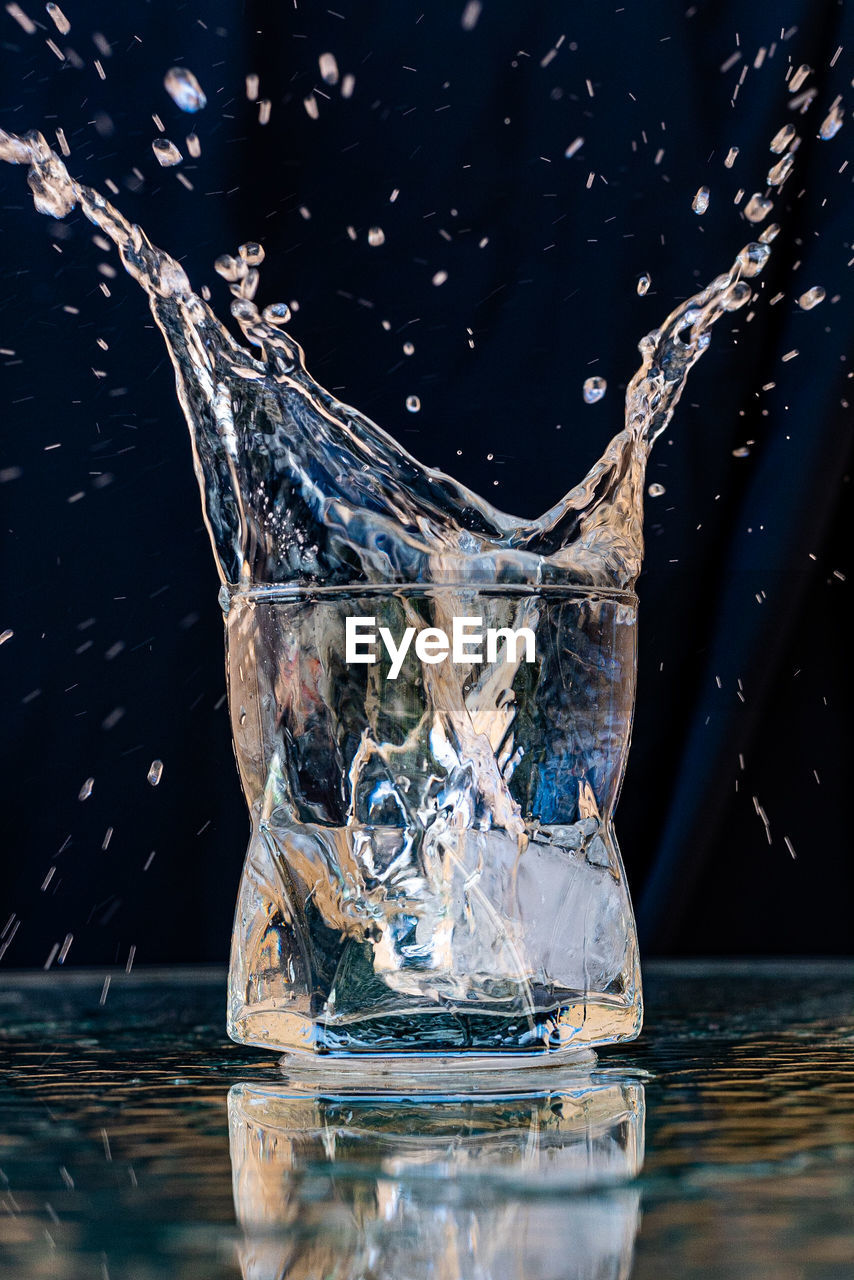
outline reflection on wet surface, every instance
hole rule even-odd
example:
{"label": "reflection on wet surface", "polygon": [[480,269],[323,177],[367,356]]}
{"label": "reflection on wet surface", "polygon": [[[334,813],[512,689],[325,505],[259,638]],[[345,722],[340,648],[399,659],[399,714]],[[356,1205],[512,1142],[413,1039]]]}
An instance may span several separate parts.
{"label": "reflection on wet surface", "polygon": [[223,1039],[224,974],[195,971],[114,977],[102,1005],[103,975],[4,976],[0,1000],[0,1257],[9,1276],[145,1280],[156,1277],[264,1280],[567,1280],[678,1276],[834,1280],[854,1272],[854,964],[676,965],[648,969],[648,1026],[640,1043],[603,1055],[593,1073],[556,1073],[530,1093],[493,1098],[314,1096],[284,1079],[275,1057],[244,1050]]}

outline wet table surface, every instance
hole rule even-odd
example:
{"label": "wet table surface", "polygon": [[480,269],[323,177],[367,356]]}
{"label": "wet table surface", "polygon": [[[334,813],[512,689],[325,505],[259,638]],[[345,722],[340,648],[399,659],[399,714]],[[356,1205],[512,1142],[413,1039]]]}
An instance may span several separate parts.
{"label": "wet table surface", "polygon": [[561,1073],[513,1095],[433,1098],[314,1094],[289,1084],[275,1055],[247,1051],[224,1036],[224,973],[195,969],[115,975],[62,973],[0,978],[0,1268],[11,1277],[182,1278],[269,1280],[610,1280],[619,1277],[772,1277],[776,1280],[854,1277],[854,961],[802,963],[671,963],[646,969],[647,1021],[639,1043],[601,1053],[596,1069]]}

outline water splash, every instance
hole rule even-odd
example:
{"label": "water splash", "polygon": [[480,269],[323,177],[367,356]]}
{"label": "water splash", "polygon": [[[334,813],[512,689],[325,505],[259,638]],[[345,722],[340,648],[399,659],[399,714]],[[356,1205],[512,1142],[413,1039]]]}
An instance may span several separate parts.
{"label": "water splash", "polygon": [[730,269],[672,311],[639,345],[643,362],[627,387],[625,424],[584,478],[536,520],[523,520],[501,511],[441,471],[422,465],[377,425],[324,390],[307,372],[301,348],[281,327],[289,313],[281,304],[259,311],[255,303],[261,247],[247,245],[237,259],[219,259],[217,269],[231,279],[232,312],[248,345],[239,344],[191,287],[183,268],[96,191],[74,180],[39,132],[20,137],[0,131],[0,159],[29,166],[28,182],[38,211],[61,219],[78,204],[85,216],[116,244],[126,270],[144,289],[174,365],[179,398],[190,429],[207,522],[222,582],[233,586],[260,583],[297,586],[432,581],[556,583],[630,589],[641,569],[644,474],[650,448],[669,423],[691,367],[707,347],[714,323],[750,299],[748,280],[762,270],[770,251],[764,243],[746,245]]}

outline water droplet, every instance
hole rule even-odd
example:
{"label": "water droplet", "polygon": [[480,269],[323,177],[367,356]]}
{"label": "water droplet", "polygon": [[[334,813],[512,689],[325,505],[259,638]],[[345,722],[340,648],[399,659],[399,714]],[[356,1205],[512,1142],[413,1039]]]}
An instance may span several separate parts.
{"label": "water droplet", "polygon": [[722,304],[725,310],[729,311],[733,311],[738,309],[746,303],[752,297],[752,289],[743,281],[736,281],[722,296]]}
{"label": "water droplet", "polygon": [[638,276],[636,288],[638,296],[644,296],[649,290],[651,282],[650,276],[645,273]]}
{"label": "water droplet", "polygon": [[744,209],[744,214],[747,220],[754,223],[762,221],[768,214],[773,207],[773,201],[764,197],[759,193],[755,193],[751,197]]}
{"label": "water droplet", "polygon": [[58,5],[49,1],[46,5],[46,10],[53,21],[58,31],[64,35],[70,31],[71,27],[71,23]]}
{"label": "water droplet", "polygon": [[812,68],[806,64],[802,64],[793,74],[788,83],[788,88],[790,93],[794,93],[803,85],[805,81],[812,72]]}
{"label": "water droplet", "polygon": [[152,761],[147,774],[147,781],[152,787],[156,787],[159,783],[162,777],[164,766],[162,760],[156,759]]}
{"label": "water droplet", "polygon": [[699,188],[692,202],[692,209],[696,214],[701,215],[707,211],[709,204],[710,192],[708,187],[703,186]]}
{"label": "water droplet", "polygon": [[725,158],[724,163],[728,169],[732,168],[735,161],[739,153],[739,148],[736,146],[732,146],[729,150]]}
{"label": "water droplet", "polygon": [[348,100],[353,94],[355,86],[355,78],[352,74],[348,74],[343,77],[341,85],[341,97]]}
{"label": "water droplet", "polygon": [[770,144],[770,150],[776,154],[781,154],[788,147],[790,143],[796,136],[796,131],[794,125],[790,124],[786,124],[775,134]]}
{"label": "water droplet", "polygon": [[83,783],[78,794],[78,799],[81,801],[85,801],[91,796],[94,785],[94,778],[89,777]]}
{"label": "water droplet", "polygon": [[415,348],[414,343],[408,341],[403,344],[403,351],[405,355],[410,356],[414,354]]}
{"label": "water droplet", "polygon": [[152,143],[152,149],[159,164],[163,167],[170,167],[179,164],[183,158],[181,153],[177,147],[172,142],[165,138],[157,138]]}
{"label": "water droplet", "polygon": [[256,242],[247,242],[239,246],[238,252],[241,260],[245,262],[248,266],[256,266],[263,262],[265,256],[265,252],[262,246]]}
{"label": "water droplet", "polygon": [[186,138],[186,144],[189,155],[193,158],[198,158],[201,154],[201,145],[200,141],[195,133],[190,133]]}
{"label": "water droplet", "polygon": [[766,244],[752,242],[741,250],[737,256],[737,262],[744,276],[749,278],[759,274],[766,264],[770,255],[770,250]]}
{"label": "water droplet", "polygon": [[421,407],[421,403],[419,397],[415,395],[408,395],[405,402],[406,408],[410,413],[416,413],[420,411]]}
{"label": "water droplet", "polygon": [[665,486],[659,483],[651,483],[648,487],[647,492],[650,497],[658,497],[664,495],[666,491]]}
{"label": "water droplet", "polygon": [[195,113],[205,108],[207,104],[207,99],[194,73],[187,68],[173,67],[167,71],[164,80],[164,87],[169,95],[180,109],[189,113]]}
{"label": "water droplet", "polygon": [[745,458],[751,455],[748,447],[743,446],[732,450],[732,456],[736,458]]}
{"label": "water droplet", "polygon": [[768,171],[767,178],[767,182],[769,186],[780,187],[786,180],[789,176],[794,164],[794,151],[788,153]]}
{"label": "water droplet", "polygon": [[238,281],[245,274],[244,265],[243,263],[229,255],[221,255],[214,261],[214,269],[221,277],[230,282]]}
{"label": "water droplet", "polygon": [[585,381],[583,385],[583,398],[586,403],[591,404],[598,402],[604,397],[607,389],[607,383],[605,379],[597,376],[592,376]]}
{"label": "water droplet", "polygon": [[844,111],[838,98],[833,104],[828,114],[823,121],[819,130],[819,137],[823,140],[829,140],[837,134],[842,127]]}
{"label": "water droplet", "polygon": [[475,27],[479,19],[482,8],[481,0],[467,0],[461,19],[461,25],[464,30],[470,31]]}
{"label": "water droplet", "polygon": [[288,323],[292,317],[291,308],[283,302],[268,305],[264,309],[262,314],[265,321],[270,324],[277,325],[282,325]]}
{"label": "water droplet", "polygon": [[320,55],[319,60],[319,68],[321,77],[326,84],[333,85],[338,84],[339,74],[339,68],[334,54],[327,52]]}
{"label": "water droplet", "polygon": [[432,284],[435,286],[439,286],[445,283],[448,278],[448,272],[444,270],[439,270],[432,276]]}
{"label": "water droplet", "polygon": [[806,291],[799,297],[798,302],[799,307],[804,310],[810,310],[817,306],[825,299],[826,295],[825,289],[820,286],[814,286]]}
{"label": "water droplet", "polygon": [[762,231],[759,237],[760,244],[770,244],[776,238],[780,231],[779,224],[772,223]]}
{"label": "water droplet", "polygon": [[374,226],[369,229],[367,235],[369,246],[376,247],[383,245],[386,239],[385,234],[382,228],[378,226]]}
{"label": "water droplet", "polygon": [[258,96],[259,88],[259,76],[256,74],[248,74],[245,80],[246,92],[246,96],[249,101],[256,101]]}
{"label": "water droplet", "polygon": [[576,154],[584,144],[584,138],[581,136],[577,136],[567,147],[565,151],[565,157],[570,158]]}

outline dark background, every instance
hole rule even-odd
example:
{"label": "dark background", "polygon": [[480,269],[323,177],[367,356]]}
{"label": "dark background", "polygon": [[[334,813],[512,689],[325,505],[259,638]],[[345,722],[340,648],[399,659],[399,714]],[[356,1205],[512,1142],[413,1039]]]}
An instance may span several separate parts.
{"label": "dark background", "polygon": [[[443,467],[506,509],[534,517],[577,481],[621,424],[623,387],[639,363],[635,344],[682,298],[726,268],[752,233],[733,197],[764,190],[771,135],[790,119],[803,135],[798,164],[771,216],[783,225],[754,307],[720,323],[649,470],[666,494],[648,500],[638,703],[632,753],[617,822],[646,952],[849,952],[854,904],[849,808],[851,783],[850,500],[852,307],[850,123],[833,141],[818,141],[818,126],[837,93],[851,97],[853,17],[840,3],[565,3],[485,2],[476,26],[462,28],[463,0],[314,3],[66,4],[73,29],[62,37],[35,0],[21,3],[42,29],[30,35],[0,13],[0,127],[66,131],[72,173],[104,190],[183,264],[225,315],[229,298],[211,263],[249,238],[266,246],[259,301],[298,300],[292,327],[315,377],[384,425],[425,462]],[[67,964],[224,959],[248,827],[229,742],[216,579],[171,373],[141,292],[99,247],[79,214],[60,224],[34,214],[22,171],[0,165],[0,336],[3,410],[1,626],[15,633],[0,649],[3,964],[40,966],[72,934]],[[163,73],[175,63],[193,68],[210,100],[200,116],[183,115],[163,91]],[[808,62],[819,97],[806,118],[790,111],[785,69]],[[152,154],[156,112],[186,159],[178,169],[160,170]],[[320,81],[317,57],[328,50],[356,81],[352,99]],[[273,109],[266,127],[245,95],[244,77],[254,71]],[[605,400],[587,407],[580,388],[591,373],[609,379]],[[828,299],[812,313],[798,311],[797,295],[820,283]],[[712,191],[706,216],[692,214],[691,197],[704,182]],[[145,781],[152,758],[166,765],[156,790]],[[191,161],[183,141],[195,128],[203,155]],[[646,298],[634,292],[641,271],[654,282]],[[371,225],[385,229],[384,246],[367,245]],[[45,40],[74,51],[61,64]],[[563,152],[579,134],[586,142],[571,160]],[[741,151],[731,171],[722,162],[732,145]],[[316,91],[318,121],[302,105]]]}

